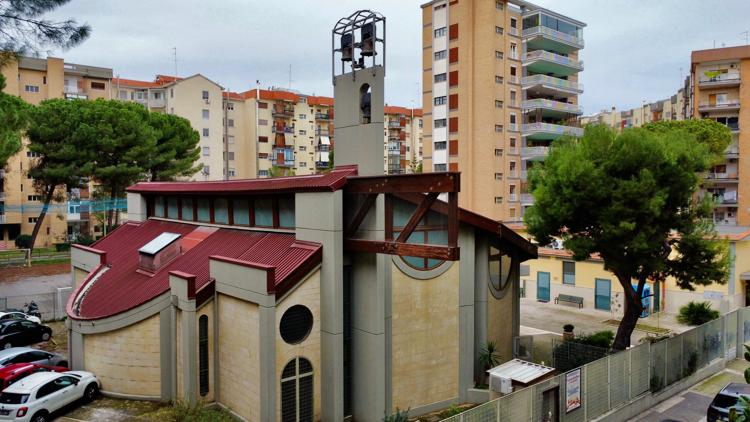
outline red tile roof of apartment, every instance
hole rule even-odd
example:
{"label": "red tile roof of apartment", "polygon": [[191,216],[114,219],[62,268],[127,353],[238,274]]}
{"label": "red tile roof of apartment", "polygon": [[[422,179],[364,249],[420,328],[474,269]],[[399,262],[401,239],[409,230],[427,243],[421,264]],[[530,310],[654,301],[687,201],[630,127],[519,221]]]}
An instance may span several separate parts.
{"label": "red tile roof of apartment", "polygon": [[[282,100],[294,102],[298,102],[300,97],[299,95],[292,92],[279,90],[266,90],[260,89],[260,100]],[[244,98],[257,98],[257,90],[253,89],[243,93]]]}
{"label": "red tile roof of apartment", "polygon": [[[209,257],[224,258],[240,264],[272,268],[273,279],[269,281],[269,294],[274,293],[281,295],[322,261],[322,245],[316,243],[297,241],[292,234],[271,233],[221,228],[209,228],[189,224],[156,220],[148,220],[142,223],[127,223],[90,247],[107,253],[106,265],[94,270],[74,293],[68,303],[68,313],[71,318],[87,320],[105,318],[130,310],[163,294],[169,290],[169,273],[174,270],[196,276],[196,291],[200,293],[201,289],[212,287],[209,271]],[[164,232],[181,234],[181,242],[190,238],[190,244],[185,247],[180,255],[152,274],[139,270],[139,249]],[[82,300],[77,298],[83,293]]]}
{"label": "red tile roof of apartment", "polygon": [[159,87],[162,85],[156,82],[135,80],[122,78],[113,78],[111,83],[114,87],[119,85],[127,87],[148,88],[152,88]]}
{"label": "red tile roof of apartment", "polygon": [[164,75],[156,75],[155,80],[155,82],[162,84],[166,84],[182,80],[184,78],[176,76]]}
{"label": "red tile roof of apartment", "polygon": [[223,92],[223,97],[226,98],[237,100],[241,100],[245,99],[245,98],[242,93],[232,92],[225,92],[227,91]]}
{"label": "red tile roof of apartment", "polygon": [[220,192],[231,194],[245,193],[250,194],[278,193],[334,191],[343,187],[346,183],[346,178],[357,174],[356,166],[340,166],[329,172],[320,174],[259,179],[249,179],[225,181],[185,182],[141,182],[127,188],[127,192],[142,193],[183,193],[187,192],[197,194],[215,193]]}
{"label": "red tile roof of apartment", "polygon": [[330,97],[320,96],[308,96],[307,101],[309,105],[319,105],[333,107],[334,105],[334,98]]}

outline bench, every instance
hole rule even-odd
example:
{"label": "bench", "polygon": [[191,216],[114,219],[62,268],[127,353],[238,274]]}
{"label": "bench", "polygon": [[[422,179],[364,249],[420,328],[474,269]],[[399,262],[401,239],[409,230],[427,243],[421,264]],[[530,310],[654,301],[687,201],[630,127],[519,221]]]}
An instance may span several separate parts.
{"label": "bench", "polygon": [[585,300],[581,297],[563,294],[559,294],[554,300],[555,304],[559,304],[559,302],[566,302],[573,303],[577,304],[579,308],[583,308],[583,300]]}

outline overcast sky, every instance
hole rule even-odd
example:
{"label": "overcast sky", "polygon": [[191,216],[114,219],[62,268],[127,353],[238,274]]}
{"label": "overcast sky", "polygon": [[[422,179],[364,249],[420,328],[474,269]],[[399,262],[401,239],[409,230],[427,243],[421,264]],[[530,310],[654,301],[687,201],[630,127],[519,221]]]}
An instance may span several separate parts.
{"label": "overcast sky", "polygon": [[[177,71],[180,77],[200,73],[231,90],[242,91],[255,87],[255,80],[260,80],[262,86],[289,86],[289,69],[291,64],[291,87],[308,94],[332,95],[330,72],[330,30],[338,19],[358,9],[374,8],[388,18],[388,48],[386,99],[389,104],[408,106],[420,105],[421,55],[421,0],[325,0],[311,1],[205,0],[73,0],[50,16],[56,18],[72,17],[90,24],[93,30],[90,39],[68,52],[52,51],[53,55],[64,57],[68,62],[114,68],[114,74],[126,78],[151,80],[155,74],[173,74],[175,70],[173,47],[177,47]],[[580,80],[586,87],[581,99],[585,113],[590,114],[609,107],[628,108],[670,96],[678,89],[689,70],[690,50],[745,44],[743,31],[750,30],[750,0],[722,0],[712,3],[695,0],[538,0],[534,3],[587,23],[584,33],[586,46],[581,55],[586,64]]]}

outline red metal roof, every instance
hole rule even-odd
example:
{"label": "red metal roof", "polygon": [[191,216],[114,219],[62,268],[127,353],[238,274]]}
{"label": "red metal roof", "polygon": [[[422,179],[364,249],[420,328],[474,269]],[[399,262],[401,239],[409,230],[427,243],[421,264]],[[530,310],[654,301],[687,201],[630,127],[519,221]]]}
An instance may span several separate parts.
{"label": "red metal roof", "polygon": [[[322,261],[322,246],[316,243],[295,241],[295,235],[220,228],[209,232],[202,226],[157,220],[148,220],[142,223],[128,223],[96,243],[94,247],[107,253],[107,271],[102,268],[98,271],[101,275],[97,279],[90,275],[71,297],[68,306],[68,314],[75,319],[96,319],[108,317],[136,307],[168,291],[170,271],[179,271],[196,276],[196,292],[209,285],[209,256],[218,256],[275,268],[272,288],[282,286],[286,289],[301,278],[300,268],[310,269]],[[164,232],[178,233],[187,239],[190,247],[177,258],[165,265],[152,275],[138,271],[139,256],[138,249]],[[72,308],[75,299],[93,279],[93,284],[86,291],[77,314]]]}
{"label": "red metal roof", "polygon": [[334,191],[344,186],[347,177],[356,175],[357,171],[355,166],[341,166],[327,173],[311,175],[270,178],[264,179],[249,179],[225,181],[190,182],[141,182],[127,188],[127,192],[148,193],[181,193],[188,192],[194,194],[215,194],[219,192],[230,194],[241,194],[284,193],[301,192]]}

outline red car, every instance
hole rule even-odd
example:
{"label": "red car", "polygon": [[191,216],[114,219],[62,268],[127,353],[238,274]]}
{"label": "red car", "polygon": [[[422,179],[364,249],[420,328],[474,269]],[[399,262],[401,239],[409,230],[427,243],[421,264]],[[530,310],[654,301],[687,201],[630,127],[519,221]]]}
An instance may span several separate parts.
{"label": "red car", "polygon": [[48,372],[52,371],[57,372],[65,372],[69,370],[68,368],[59,366],[52,366],[29,363],[16,363],[0,368],[0,391],[1,391],[21,379],[38,372]]}

